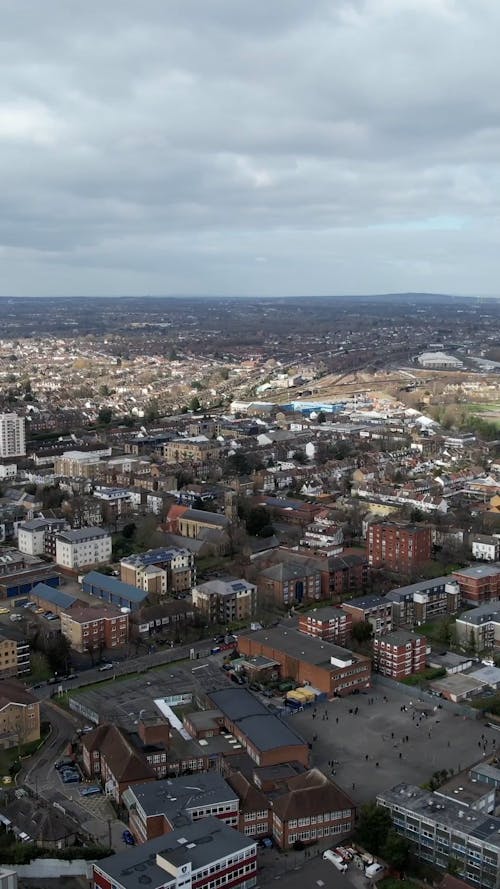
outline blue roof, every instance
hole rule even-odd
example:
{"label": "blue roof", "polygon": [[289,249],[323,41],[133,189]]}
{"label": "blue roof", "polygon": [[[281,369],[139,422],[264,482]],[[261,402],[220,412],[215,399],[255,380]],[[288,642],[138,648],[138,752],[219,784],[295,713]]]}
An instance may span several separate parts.
{"label": "blue roof", "polygon": [[61,608],[66,608],[70,607],[78,601],[76,597],[68,594],[57,588],[54,588],[44,583],[38,583],[32,590],[32,594],[40,597],[46,601],[51,603]]}
{"label": "blue roof", "polygon": [[115,577],[102,574],[96,571],[90,571],[84,578],[83,583],[91,585],[104,590],[112,594],[131,601],[140,602],[147,598],[147,592],[133,585],[121,581]]}

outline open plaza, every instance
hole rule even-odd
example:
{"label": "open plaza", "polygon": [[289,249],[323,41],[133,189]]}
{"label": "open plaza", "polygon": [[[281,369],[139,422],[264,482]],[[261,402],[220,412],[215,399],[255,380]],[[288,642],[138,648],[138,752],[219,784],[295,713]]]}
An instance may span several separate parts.
{"label": "open plaza", "polygon": [[295,729],[311,743],[314,763],[332,777],[359,804],[371,800],[381,791],[401,782],[420,784],[427,781],[435,771],[445,769],[462,770],[483,758],[486,743],[486,755],[494,753],[500,743],[500,731],[486,727],[482,720],[474,720],[438,707],[438,698],[435,705],[423,704],[419,699],[418,690],[387,688],[375,680],[372,689],[367,693],[336,699],[298,713],[291,717]]}

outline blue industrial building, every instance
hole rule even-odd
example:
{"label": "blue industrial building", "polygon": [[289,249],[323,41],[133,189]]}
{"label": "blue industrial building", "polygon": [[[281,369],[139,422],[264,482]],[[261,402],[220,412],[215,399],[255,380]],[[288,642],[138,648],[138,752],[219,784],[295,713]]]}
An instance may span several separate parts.
{"label": "blue industrial building", "polygon": [[90,571],[84,578],[82,584],[82,588],[85,593],[95,596],[110,604],[120,607],[126,607],[133,611],[138,610],[143,603],[147,598],[147,592],[135,586],[121,581],[115,577],[102,574],[96,571]]}

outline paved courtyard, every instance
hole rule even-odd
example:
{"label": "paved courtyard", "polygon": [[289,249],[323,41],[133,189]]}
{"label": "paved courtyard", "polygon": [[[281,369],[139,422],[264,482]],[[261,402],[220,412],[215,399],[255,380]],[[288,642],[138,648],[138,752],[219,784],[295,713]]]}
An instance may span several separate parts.
{"label": "paved courtyard", "polygon": [[373,798],[378,792],[400,782],[420,784],[429,779],[433,772],[443,769],[463,769],[478,761],[483,755],[484,744],[481,735],[486,736],[486,754],[493,753],[500,744],[500,732],[487,728],[481,720],[474,721],[438,708],[430,710],[429,716],[414,715],[415,707],[422,707],[417,693],[411,695],[376,684],[368,694],[361,694],[317,705],[315,719],[310,708],[291,717],[294,727],[312,744],[313,762],[328,774],[333,774],[329,762],[333,760],[334,780],[353,797],[356,803],[362,803]]}

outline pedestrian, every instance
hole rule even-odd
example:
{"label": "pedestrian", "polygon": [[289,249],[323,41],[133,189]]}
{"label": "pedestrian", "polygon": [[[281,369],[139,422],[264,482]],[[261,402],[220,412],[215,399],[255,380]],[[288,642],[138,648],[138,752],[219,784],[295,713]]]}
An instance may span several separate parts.
{"label": "pedestrian", "polygon": [[379,767],[379,763],[377,761],[376,763],[376,767],[378,768]]}
{"label": "pedestrian", "polygon": [[354,782],[353,781],[352,787],[352,791],[353,789],[354,791],[356,786]]}
{"label": "pedestrian", "polygon": [[402,757],[402,753],[400,751],[399,753],[399,759],[403,758]]}
{"label": "pedestrian", "polygon": [[337,725],[339,723],[339,719],[337,715],[336,720]]}
{"label": "pedestrian", "polygon": [[365,756],[365,761],[368,761],[369,757],[369,756],[367,753]]}

